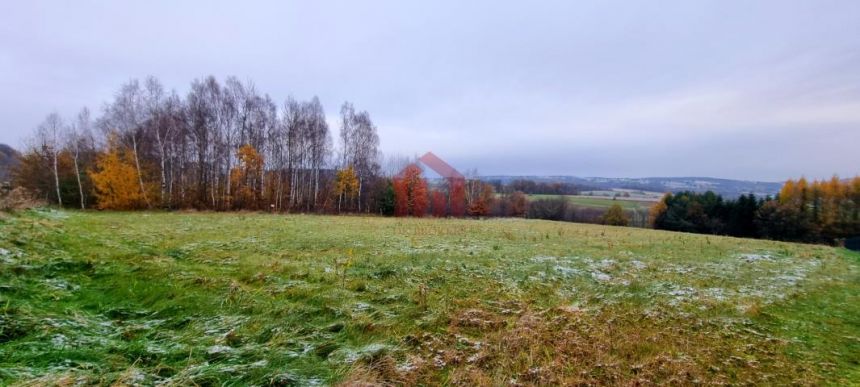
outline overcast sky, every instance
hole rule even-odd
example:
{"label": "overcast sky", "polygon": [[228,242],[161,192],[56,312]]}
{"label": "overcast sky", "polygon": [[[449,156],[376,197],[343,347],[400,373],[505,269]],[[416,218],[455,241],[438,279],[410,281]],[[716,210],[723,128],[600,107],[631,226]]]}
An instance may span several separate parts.
{"label": "overcast sky", "polygon": [[184,96],[192,79],[212,74],[222,80],[231,74],[252,81],[280,103],[289,95],[303,99],[318,95],[333,124],[340,104],[347,99],[371,115],[378,127],[384,153],[415,155],[430,150],[460,169],[477,168],[481,174],[529,174],[625,177],[666,176],[706,176],[775,181],[794,176],[824,177],[860,174],[860,1],[549,1],[394,1],[217,2],[213,1],[5,1],[0,4],[0,141],[17,146],[51,110],[70,117],[84,105],[99,110],[125,80],[153,75]]}

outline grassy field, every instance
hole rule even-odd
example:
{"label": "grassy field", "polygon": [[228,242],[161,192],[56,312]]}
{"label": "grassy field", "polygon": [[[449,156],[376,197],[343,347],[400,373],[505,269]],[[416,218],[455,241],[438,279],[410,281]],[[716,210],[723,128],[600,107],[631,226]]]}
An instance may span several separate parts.
{"label": "grassy field", "polygon": [[0,385],[151,384],[178,385],[315,385],[372,383],[481,385],[707,383],[781,385],[856,385],[860,379],[860,255],[828,247],[544,221],[514,220],[455,220],[216,213],[122,213],[34,211],[0,218]]}
{"label": "grassy field", "polygon": [[577,206],[604,209],[616,204],[620,205],[626,210],[648,210],[657,202],[651,201],[626,199],[621,197],[614,200],[610,197],[594,197],[575,195],[549,195],[533,194],[528,196],[530,200],[546,199],[551,198],[555,198],[559,196],[564,196],[572,204]]}

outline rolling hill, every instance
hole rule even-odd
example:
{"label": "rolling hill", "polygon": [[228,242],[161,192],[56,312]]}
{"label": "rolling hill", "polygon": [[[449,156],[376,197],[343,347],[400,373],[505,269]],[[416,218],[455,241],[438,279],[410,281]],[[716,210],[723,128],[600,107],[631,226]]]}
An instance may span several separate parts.
{"label": "rolling hill", "polygon": [[12,147],[6,144],[0,144],[0,182],[8,181],[11,177],[11,169],[18,165],[20,157],[20,154]]}
{"label": "rolling hill", "polygon": [[728,198],[734,198],[743,194],[753,193],[758,196],[776,195],[779,191],[783,183],[738,180],[704,177],[663,177],[629,178],[580,177],[570,176],[525,176],[493,175],[491,176],[481,176],[481,180],[492,181],[499,181],[506,183],[518,179],[524,179],[542,182],[559,182],[573,184],[592,189],[610,190],[615,189],[628,189],[658,192],[676,192],[685,191],[704,192],[709,190]]}

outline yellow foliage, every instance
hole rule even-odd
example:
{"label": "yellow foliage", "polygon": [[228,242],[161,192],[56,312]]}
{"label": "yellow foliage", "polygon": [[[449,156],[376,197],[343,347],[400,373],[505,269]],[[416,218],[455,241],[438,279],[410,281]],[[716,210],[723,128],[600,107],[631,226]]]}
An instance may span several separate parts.
{"label": "yellow foliage", "polygon": [[830,235],[835,235],[851,233],[851,224],[857,222],[857,206],[860,201],[860,177],[842,181],[836,175],[828,180],[815,180],[810,183],[806,179],[802,178],[797,181],[789,180],[785,183],[779,194],[779,203],[792,208],[807,215],[810,221],[814,223],[820,232]]}
{"label": "yellow foliage", "polygon": [[354,170],[354,169],[351,165],[346,168],[338,171],[337,170],[335,186],[335,192],[338,196],[342,195],[351,198],[357,193],[359,184],[357,175]]}
{"label": "yellow foliage", "polygon": [[628,216],[620,205],[616,203],[611,206],[604,215],[602,220],[604,224],[616,226],[627,226],[629,223],[629,218]]}
{"label": "yellow foliage", "polygon": [[231,170],[230,177],[230,181],[234,191],[233,194],[236,199],[236,205],[246,208],[256,208],[262,193],[260,192],[261,180],[263,176],[263,167],[264,161],[262,157],[253,146],[247,144],[242,146],[238,149],[237,154],[240,164]]}
{"label": "yellow foliage", "polygon": [[666,200],[669,194],[666,194],[658,203],[651,207],[649,211],[649,224],[653,227],[657,219],[663,214],[667,211],[668,207],[666,203]]}
{"label": "yellow foliage", "polygon": [[779,200],[781,204],[786,204],[791,202],[794,196],[796,185],[793,179],[788,179],[784,184],[779,193]]}
{"label": "yellow foliage", "polygon": [[141,191],[136,170],[133,163],[124,152],[115,147],[111,147],[107,152],[98,156],[95,170],[90,172],[90,176],[93,183],[98,201],[98,209],[116,209],[120,210],[133,209],[144,207],[144,198]]}

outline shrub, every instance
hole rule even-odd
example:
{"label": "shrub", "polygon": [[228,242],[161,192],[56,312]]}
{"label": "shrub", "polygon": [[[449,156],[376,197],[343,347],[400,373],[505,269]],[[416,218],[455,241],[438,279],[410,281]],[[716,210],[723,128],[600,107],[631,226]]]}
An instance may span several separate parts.
{"label": "shrub", "polygon": [[531,202],[528,209],[528,217],[530,218],[550,220],[565,220],[566,212],[567,214],[568,201],[565,197],[561,196],[553,198],[539,199]]}
{"label": "shrub", "polygon": [[605,224],[615,226],[627,226],[629,223],[629,218],[622,207],[618,204],[613,204],[602,217],[602,222]]}
{"label": "shrub", "polygon": [[37,207],[45,205],[44,201],[36,199],[32,193],[23,187],[17,187],[8,191],[4,190],[0,195],[0,210],[5,211],[11,211]]}

